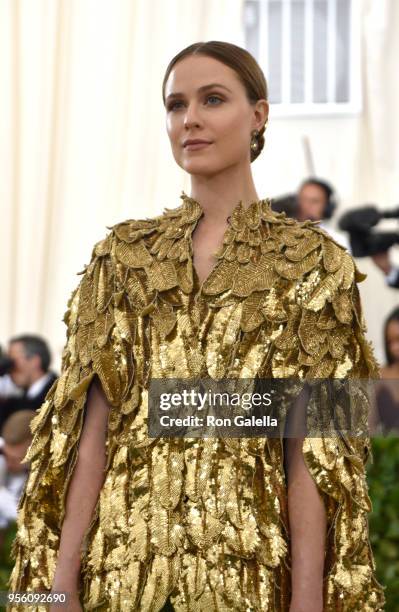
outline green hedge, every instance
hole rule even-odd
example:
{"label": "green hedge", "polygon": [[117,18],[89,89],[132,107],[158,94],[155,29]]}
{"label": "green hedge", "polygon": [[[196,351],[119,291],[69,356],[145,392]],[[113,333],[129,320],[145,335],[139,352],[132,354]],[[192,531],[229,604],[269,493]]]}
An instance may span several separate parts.
{"label": "green hedge", "polygon": [[[7,582],[12,569],[12,562],[10,558],[10,552],[12,543],[16,533],[16,523],[10,525],[6,531],[3,548],[0,551],[0,591],[7,591],[8,587]],[[5,606],[0,606],[0,610],[6,610]]]}
{"label": "green hedge", "polygon": [[399,437],[387,437],[372,439],[373,462],[368,465],[367,473],[369,488],[369,492],[373,507],[373,511],[370,515],[370,538],[377,566],[377,578],[386,588],[385,592],[387,601],[386,612],[398,612],[399,608]]}

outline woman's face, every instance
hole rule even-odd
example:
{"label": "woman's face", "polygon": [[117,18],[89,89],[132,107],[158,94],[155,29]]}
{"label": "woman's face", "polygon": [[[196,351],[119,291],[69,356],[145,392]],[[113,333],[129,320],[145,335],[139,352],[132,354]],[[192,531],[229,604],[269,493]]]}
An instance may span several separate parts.
{"label": "woman's face", "polygon": [[[260,130],[266,121],[268,113],[268,104],[266,100],[260,100],[254,106],[249,103],[245,90],[234,70],[214,58],[199,55],[185,57],[175,65],[170,74],[165,86],[166,124],[174,158],[179,166],[192,175],[210,175],[218,173],[231,165],[250,164],[250,148],[251,132],[254,128]],[[200,139],[209,142],[203,148],[191,149],[183,144],[188,139]]]}
{"label": "woman's face", "polygon": [[395,320],[389,321],[386,331],[386,339],[388,352],[391,356],[393,362],[398,363],[399,361],[399,321]]}

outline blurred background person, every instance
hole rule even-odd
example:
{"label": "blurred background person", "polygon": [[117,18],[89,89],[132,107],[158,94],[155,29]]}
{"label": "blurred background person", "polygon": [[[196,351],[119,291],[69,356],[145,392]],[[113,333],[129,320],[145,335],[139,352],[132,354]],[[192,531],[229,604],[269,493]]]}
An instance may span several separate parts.
{"label": "blurred background person", "polygon": [[386,361],[386,366],[381,369],[381,374],[383,378],[390,379],[399,379],[399,306],[390,313],[385,322],[384,327],[384,341]]}
{"label": "blurred background person", "polygon": [[399,307],[396,307],[389,315],[385,321],[383,331],[386,359],[386,365],[381,368],[381,374],[382,380],[376,382],[376,405],[377,409],[378,425],[384,435],[396,433],[395,435],[399,435]]}
{"label": "blurred background person", "polygon": [[0,401],[5,398],[12,397],[19,397],[23,394],[23,390],[13,383],[12,377],[8,374],[0,375]]}
{"label": "blurred background person", "polygon": [[11,415],[6,421],[3,426],[0,439],[0,548],[2,547],[5,531],[11,523],[16,521],[18,503],[29,472],[29,462],[23,464],[22,461],[32,440],[32,434],[30,428],[31,419],[35,416],[35,412],[31,410],[21,410]]}
{"label": "blurred background person", "polygon": [[23,390],[14,383],[9,373],[11,365],[10,360],[7,354],[3,350],[0,345],[0,401],[5,398],[13,396],[20,396],[23,394]]}
{"label": "blurred background person", "polygon": [[21,391],[21,395],[17,396],[13,395],[6,397],[0,398],[0,431],[7,418],[16,411],[28,409],[33,410],[40,408],[47,393],[58,376],[50,370],[51,354],[47,343],[42,337],[35,335],[21,335],[10,338],[7,355],[10,364],[8,374],[12,381]]}
{"label": "blurred background person", "polygon": [[319,222],[320,227],[333,237],[334,240],[350,251],[349,241],[345,234],[339,231],[332,226],[331,221],[336,210],[337,206],[337,202],[334,189],[330,183],[324,180],[314,177],[307,177],[300,185],[295,195],[291,194],[277,198],[272,200],[272,208],[279,212],[286,212],[287,216],[290,216],[300,221],[310,220]]}
{"label": "blurred background person", "polygon": [[310,177],[303,181],[298,189],[296,198],[297,202],[296,218],[301,221],[309,220],[318,221],[331,219],[336,209],[336,203],[334,190],[332,186],[325,181],[314,177]]}

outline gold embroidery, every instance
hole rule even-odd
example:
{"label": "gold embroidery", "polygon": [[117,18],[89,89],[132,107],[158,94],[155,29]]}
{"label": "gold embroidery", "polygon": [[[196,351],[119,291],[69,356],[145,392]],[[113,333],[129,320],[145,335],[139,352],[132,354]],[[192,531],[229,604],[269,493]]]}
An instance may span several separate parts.
{"label": "gold embroidery", "polygon": [[[290,568],[287,496],[280,439],[149,439],[147,433],[148,382],[152,378],[231,377],[377,377],[379,367],[364,335],[365,327],[356,283],[364,278],[349,255],[313,222],[300,223],[272,211],[268,200],[253,202],[245,210],[240,202],[235,206],[217,256],[217,264],[201,288],[193,270],[191,236],[203,212],[198,202],[182,193],[180,206],[151,219],[129,220],[114,226],[106,238],[94,246],[92,258],[70,299],[64,320],[68,328],[61,374],[32,423],[34,438],[27,455],[33,464],[20,504],[17,536],[14,545],[15,564],[10,581],[10,590],[50,589],[54,572],[68,484],[76,461],[87,391],[95,374],[99,377],[111,406],[108,431],[106,477],[82,551],[81,592],[84,610],[160,611],[169,595],[177,612],[224,610],[288,612],[290,599]],[[325,570],[325,611],[382,611],[384,593],[374,576],[373,559],[367,535],[367,513],[370,508],[364,476],[364,440],[309,438],[303,444],[304,459],[325,503],[328,520],[328,559]],[[361,407],[363,398],[353,398]]]}

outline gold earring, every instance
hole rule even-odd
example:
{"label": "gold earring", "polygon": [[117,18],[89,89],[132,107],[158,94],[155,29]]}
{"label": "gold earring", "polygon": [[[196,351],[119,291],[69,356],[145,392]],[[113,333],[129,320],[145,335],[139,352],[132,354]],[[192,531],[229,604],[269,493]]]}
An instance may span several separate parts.
{"label": "gold earring", "polygon": [[258,139],[259,133],[260,132],[256,129],[251,132],[251,142],[250,147],[252,152],[255,153],[258,151],[259,145]]}

